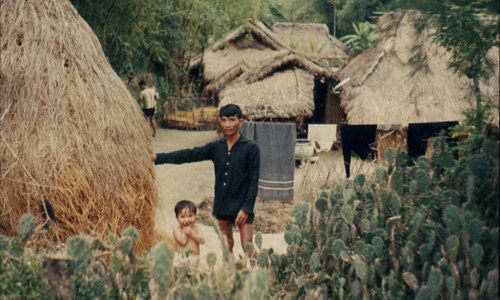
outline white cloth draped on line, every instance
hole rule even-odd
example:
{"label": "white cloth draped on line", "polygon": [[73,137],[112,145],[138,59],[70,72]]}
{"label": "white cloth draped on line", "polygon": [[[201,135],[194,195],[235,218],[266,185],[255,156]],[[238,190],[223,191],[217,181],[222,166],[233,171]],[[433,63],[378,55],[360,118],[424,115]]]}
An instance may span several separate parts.
{"label": "white cloth draped on line", "polygon": [[332,147],[334,142],[337,141],[337,124],[308,124],[308,140],[311,141],[319,152],[324,151],[330,151]]}

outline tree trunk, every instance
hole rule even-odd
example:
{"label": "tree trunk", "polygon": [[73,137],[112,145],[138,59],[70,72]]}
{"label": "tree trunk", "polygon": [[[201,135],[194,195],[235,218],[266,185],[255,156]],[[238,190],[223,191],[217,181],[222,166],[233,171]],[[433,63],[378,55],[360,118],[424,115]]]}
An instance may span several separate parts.
{"label": "tree trunk", "polygon": [[481,106],[482,102],[482,98],[480,89],[479,84],[479,80],[478,78],[474,78],[473,80],[474,86],[474,92],[476,96],[476,108],[479,108]]}

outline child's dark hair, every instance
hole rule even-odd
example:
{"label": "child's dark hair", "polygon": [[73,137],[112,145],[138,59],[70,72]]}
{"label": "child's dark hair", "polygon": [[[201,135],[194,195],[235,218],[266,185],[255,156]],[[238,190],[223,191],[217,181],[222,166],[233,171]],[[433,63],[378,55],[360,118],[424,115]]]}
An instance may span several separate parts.
{"label": "child's dark hair", "polygon": [[141,82],[140,80],[138,84],[139,86],[146,85],[146,82],[144,80],[141,80]]}
{"label": "child's dark hair", "polygon": [[191,211],[196,215],[197,211],[197,207],[196,206],[192,201],[186,200],[180,200],[176,205],[174,209],[176,217],[178,217],[179,211],[180,213],[183,209],[187,208]]}
{"label": "child's dark hair", "polygon": [[219,116],[220,118],[225,117],[231,117],[236,115],[238,119],[241,119],[242,117],[242,112],[239,106],[234,104],[229,104],[220,108],[219,112]]}

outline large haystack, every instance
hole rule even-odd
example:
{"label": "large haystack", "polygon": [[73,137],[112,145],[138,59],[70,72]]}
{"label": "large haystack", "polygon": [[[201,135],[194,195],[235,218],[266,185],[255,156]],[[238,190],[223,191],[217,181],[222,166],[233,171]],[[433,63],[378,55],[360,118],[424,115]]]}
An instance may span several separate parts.
{"label": "large haystack", "polygon": [[108,62],[97,38],[68,0],[1,0],[0,21],[0,234],[16,234],[18,220],[21,215],[30,212],[41,222],[49,215],[56,219],[37,234],[39,238],[44,237],[56,242],[63,241],[69,236],[81,233],[105,236],[111,232],[120,234],[127,226],[135,226],[140,232],[139,249],[146,249],[154,237],[153,207],[158,199],[153,166],[150,158],[151,148],[151,135],[140,109]]}
{"label": "large haystack", "polygon": [[347,47],[339,40],[329,34],[329,30],[326,24],[294,23],[278,22],[271,27],[272,30],[284,44],[295,49],[301,53],[317,59],[330,59],[347,60],[349,57]]}
{"label": "large haystack", "polygon": [[316,62],[302,55],[293,52],[279,53],[276,57],[263,63],[258,67],[245,72],[221,90],[219,107],[232,103],[240,106],[246,117],[252,120],[269,120],[278,119],[287,120],[302,116],[308,117],[312,116],[315,109],[315,77],[326,82],[334,83],[338,81],[336,76],[330,71]]}
{"label": "large haystack", "polygon": [[[337,74],[345,83],[342,88],[341,99],[349,124],[403,124],[423,122],[437,122],[461,120],[465,117],[461,114],[466,108],[472,108],[476,102],[472,81],[449,68],[450,53],[433,41],[434,25],[435,19],[417,11],[409,10],[390,13],[380,18],[378,25],[381,35],[380,40],[372,47],[355,58]],[[493,47],[488,54],[494,65],[494,71],[489,80],[480,82],[480,90],[498,102],[499,93],[499,47]]]}

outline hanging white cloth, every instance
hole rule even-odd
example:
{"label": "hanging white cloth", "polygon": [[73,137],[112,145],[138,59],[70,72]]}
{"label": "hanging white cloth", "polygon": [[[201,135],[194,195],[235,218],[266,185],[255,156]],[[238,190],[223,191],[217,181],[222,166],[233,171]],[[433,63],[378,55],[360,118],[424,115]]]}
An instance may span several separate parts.
{"label": "hanging white cloth", "polygon": [[330,151],[332,147],[334,142],[337,141],[337,124],[308,124],[308,140],[312,142],[315,146],[317,151],[321,152],[322,151]]}

